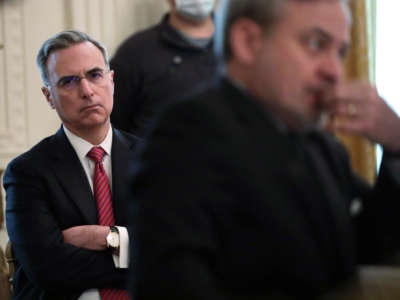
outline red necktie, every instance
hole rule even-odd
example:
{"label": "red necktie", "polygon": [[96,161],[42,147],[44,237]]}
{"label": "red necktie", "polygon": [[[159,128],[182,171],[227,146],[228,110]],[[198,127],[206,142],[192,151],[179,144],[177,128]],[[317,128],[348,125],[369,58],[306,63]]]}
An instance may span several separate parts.
{"label": "red necktie", "polygon": [[[95,165],[94,175],[93,180],[93,190],[97,205],[98,213],[99,225],[107,226],[111,226],[115,224],[111,196],[111,191],[109,181],[106,173],[103,166],[103,159],[106,152],[100,147],[94,147],[88,152],[87,156],[94,161]],[[99,289],[101,298],[103,300],[128,300],[129,298],[128,294],[126,290],[108,289]]]}

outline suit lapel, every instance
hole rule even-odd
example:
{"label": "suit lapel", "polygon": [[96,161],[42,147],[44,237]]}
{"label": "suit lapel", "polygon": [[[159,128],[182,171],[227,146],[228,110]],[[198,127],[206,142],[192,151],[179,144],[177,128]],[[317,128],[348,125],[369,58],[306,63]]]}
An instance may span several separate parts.
{"label": "suit lapel", "polygon": [[54,160],[53,169],[56,176],[65,193],[69,196],[71,200],[77,207],[83,216],[87,224],[97,224],[97,210],[95,201],[88,181],[85,172],[75,151],[66,136],[62,128],[60,128],[54,137],[53,143],[50,148],[51,152],[49,153],[50,157]]}

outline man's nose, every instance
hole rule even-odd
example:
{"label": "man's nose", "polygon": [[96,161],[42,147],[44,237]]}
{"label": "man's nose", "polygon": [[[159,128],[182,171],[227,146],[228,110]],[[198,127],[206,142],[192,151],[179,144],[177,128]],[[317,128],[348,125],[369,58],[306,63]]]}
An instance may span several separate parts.
{"label": "man's nose", "polygon": [[79,87],[81,94],[83,98],[87,98],[93,96],[93,91],[92,86],[89,80],[88,80],[84,77],[80,79],[79,86]]}
{"label": "man's nose", "polygon": [[339,57],[336,55],[328,55],[324,57],[320,63],[320,66],[319,71],[320,75],[325,82],[332,84],[336,84],[341,78],[343,74],[343,60]]}

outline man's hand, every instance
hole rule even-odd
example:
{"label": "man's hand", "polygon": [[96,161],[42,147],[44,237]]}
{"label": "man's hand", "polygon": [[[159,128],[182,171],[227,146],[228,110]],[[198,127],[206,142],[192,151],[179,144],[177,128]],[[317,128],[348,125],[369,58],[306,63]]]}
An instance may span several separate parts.
{"label": "man's hand", "polygon": [[83,248],[91,250],[104,250],[107,248],[106,237],[109,232],[109,226],[91,225],[83,225],[81,226],[77,226],[66,229],[62,231],[65,243],[71,244],[77,247]]}
{"label": "man's hand", "polygon": [[372,141],[380,144],[386,149],[393,152],[400,151],[400,118],[378,94],[376,88],[365,82],[351,82],[339,84],[334,90],[327,101],[328,109],[332,117],[328,125],[328,129],[341,131],[352,134],[356,134],[364,136]]}

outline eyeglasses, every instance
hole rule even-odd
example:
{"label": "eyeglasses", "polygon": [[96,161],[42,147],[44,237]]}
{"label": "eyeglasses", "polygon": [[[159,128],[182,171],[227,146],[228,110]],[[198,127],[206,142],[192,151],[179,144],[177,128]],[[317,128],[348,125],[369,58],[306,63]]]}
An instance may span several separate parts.
{"label": "eyeglasses", "polygon": [[69,91],[77,88],[80,84],[82,79],[86,79],[89,82],[95,85],[102,85],[108,77],[106,75],[111,71],[104,71],[103,69],[95,68],[95,69],[88,71],[83,77],[76,75],[62,77],[56,84],[56,87],[60,89],[60,90],[64,90]]}

